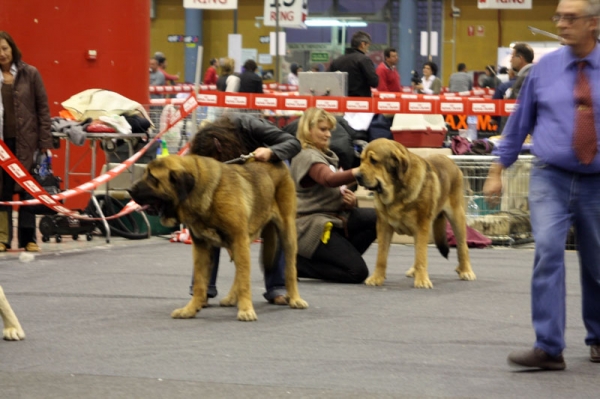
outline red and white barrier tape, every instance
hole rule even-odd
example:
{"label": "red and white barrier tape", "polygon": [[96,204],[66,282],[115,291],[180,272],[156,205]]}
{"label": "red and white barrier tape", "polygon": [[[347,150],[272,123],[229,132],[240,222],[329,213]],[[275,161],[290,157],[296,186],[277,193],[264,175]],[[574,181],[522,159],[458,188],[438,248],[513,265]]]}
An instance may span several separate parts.
{"label": "red and white barrier tape", "polygon": [[[511,114],[515,107],[516,100],[497,100],[479,97],[468,97],[454,94],[448,95],[431,95],[396,93],[380,93],[375,97],[340,97],[318,96],[262,94],[252,93],[232,93],[215,91],[199,93],[197,99],[200,106],[224,107],[233,108],[279,111],[283,110],[292,111],[303,111],[311,107],[317,107],[332,112],[363,112],[387,114],[392,113],[405,113],[457,115],[478,115],[507,116]],[[176,104],[186,100],[174,99],[152,99],[151,103],[157,105]]]}
{"label": "red and white barrier tape", "polygon": [[[139,151],[125,161],[114,168],[84,184],[55,195],[48,194],[20,163],[4,142],[0,140],[0,164],[15,181],[35,198],[31,200],[0,202],[0,205],[16,205],[25,206],[42,204],[59,213],[80,219],[91,220],[104,220],[100,218],[91,218],[81,214],[77,211],[64,207],[59,201],[88,192],[113,179],[135,163],[148,149],[153,142],[157,140],[177,123],[189,115],[199,104],[191,94],[176,113],[175,112],[165,128],[160,132]],[[107,220],[115,219],[141,208],[134,201],[130,201],[118,214],[103,218]]]}

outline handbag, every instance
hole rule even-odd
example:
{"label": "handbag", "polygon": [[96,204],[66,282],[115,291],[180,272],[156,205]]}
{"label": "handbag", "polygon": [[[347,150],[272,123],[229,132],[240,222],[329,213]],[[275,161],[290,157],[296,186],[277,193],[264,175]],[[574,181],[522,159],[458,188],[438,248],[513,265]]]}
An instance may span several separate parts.
{"label": "handbag", "polygon": [[451,148],[454,155],[465,155],[471,153],[471,144],[467,138],[457,135],[452,137]]}
{"label": "handbag", "polygon": [[[61,192],[60,184],[63,180],[59,177],[54,175],[51,162],[51,157],[46,153],[39,153],[35,158],[34,164],[30,173],[40,186],[52,196]],[[57,213],[55,211],[41,204],[35,205],[23,207],[22,210],[33,213],[37,215],[53,215]],[[24,200],[34,199],[32,195],[27,192],[23,196]]]}

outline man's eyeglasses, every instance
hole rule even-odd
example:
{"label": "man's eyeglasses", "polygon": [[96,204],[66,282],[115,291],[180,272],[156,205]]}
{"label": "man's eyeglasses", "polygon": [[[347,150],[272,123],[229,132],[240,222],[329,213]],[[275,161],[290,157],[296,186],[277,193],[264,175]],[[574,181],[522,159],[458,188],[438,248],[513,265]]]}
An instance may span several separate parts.
{"label": "man's eyeglasses", "polygon": [[588,18],[591,16],[587,15],[578,16],[571,14],[555,14],[551,19],[553,23],[557,24],[562,20],[568,24],[571,25],[576,20],[584,18]]}

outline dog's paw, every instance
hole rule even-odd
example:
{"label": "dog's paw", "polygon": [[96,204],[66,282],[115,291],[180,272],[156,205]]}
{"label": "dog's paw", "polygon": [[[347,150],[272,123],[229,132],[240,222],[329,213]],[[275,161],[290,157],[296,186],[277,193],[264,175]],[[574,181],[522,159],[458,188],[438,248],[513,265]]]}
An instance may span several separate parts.
{"label": "dog's paw", "polygon": [[257,320],[257,316],[253,308],[246,310],[239,310],[237,315],[237,319],[240,321],[255,321]]}
{"label": "dog's paw", "polygon": [[414,283],[414,288],[420,288],[429,289],[433,288],[433,284],[427,276],[423,277],[425,278],[415,278]]}
{"label": "dog's paw", "polygon": [[385,278],[380,276],[372,275],[365,280],[365,285],[372,286],[382,286],[384,282]]}
{"label": "dog's paw", "polygon": [[414,277],[415,272],[415,268],[413,267],[409,268],[405,273],[405,276],[410,278]]}
{"label": "dog's paw", "polygon": [[25,338],[25,334],[21,327],[17,327],[19,328],[12,327],[8,327],[3,329],[3,339],[9,341],[17,341],[24,340]]}
{"label": "dog's paw", "polygon": [[471,281],[476,280],[476,276],[474,272],[472,270],[462,271],[460,269],[460,267],[456,269],[456,271],[458,274],[460,279],[462,280]]}
{"label": "dog's paw", "polygon": [[194,318],[198,310],[197,310],[192,307],[187,306],[182,308],[176,309],[171,313],[171,317],[175,319],[185,319]]}
{"label": "dog's paw", "polygon": [[309,307],[308,303],[301,298],[297,297],[299,298],[291,299],[289,301],[289,305],[291,308],[298,309],[305,309]]}
{"label": "dog's paw", "polygon": [[220,306],[225,307],[232,307],[237,305],[237,299],[235,296],[231,295],[227,295],[227,296],[223,298],[220,302]]}

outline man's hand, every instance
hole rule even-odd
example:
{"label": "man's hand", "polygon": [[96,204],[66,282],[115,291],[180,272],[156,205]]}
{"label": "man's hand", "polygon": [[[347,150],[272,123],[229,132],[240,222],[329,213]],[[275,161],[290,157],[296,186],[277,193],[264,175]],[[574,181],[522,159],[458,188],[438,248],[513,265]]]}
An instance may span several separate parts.
{"label": "man's hand", "polygon": [[255,160],[265,162],[269,161],[271,158],[273,153],[271,149],[263,147],[260,147],[253,151]]}
{"label": "man's hand", "polygon": [[500,201],[502,194],[502,167],[499,163],[494,163],[491,167],[486,180],[484,184],[483,191],[484,196],[486,201],[489,205],[493,207],[498,205]]}

